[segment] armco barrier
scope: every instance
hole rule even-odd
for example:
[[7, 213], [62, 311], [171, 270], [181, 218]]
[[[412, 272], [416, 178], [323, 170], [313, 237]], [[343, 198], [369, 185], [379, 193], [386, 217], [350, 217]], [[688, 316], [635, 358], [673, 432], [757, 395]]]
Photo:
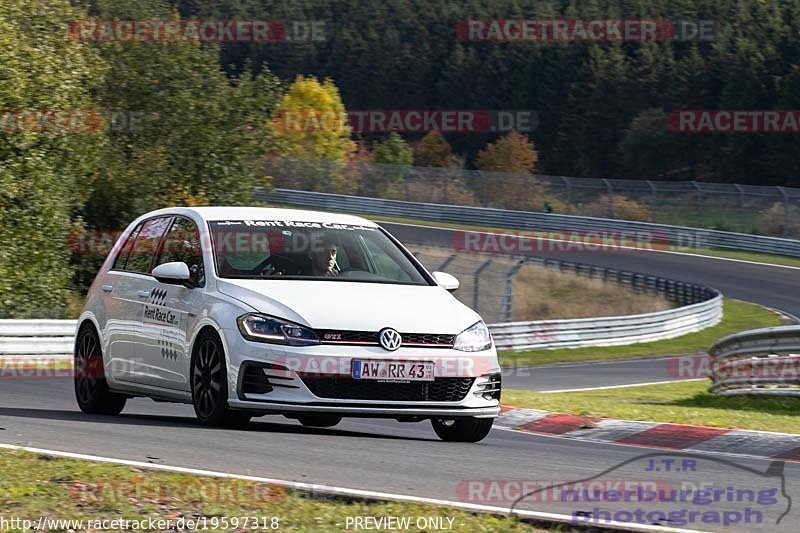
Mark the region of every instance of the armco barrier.
[[[685, 306], [658, 312], [627, 316], [489, 324], [489, 328], [499, 349], [517, 349], [620, 345], [671, 338], [715, 325], [722, 318], [722, 296], [716, 290], [632, 273], [624, 273], [623, 279], [629, 279], [632, 286], [654, 288], [659, 285], [679, 299], [687, 299], [695, 295], [700, 301]], [[0, 320], [0, 355], [55, 355], [72, 353], [76, 320]], [[676, 285], [685, 285], [684, 289], [678, 289]]]
[[625, 316], [502, 323], [489, 326], [498, 349], [568, 348], [573, 347], [621, 345], [672, 338], [715, 325], [722, 319], [722, 295], [715, 289], [692, 283], [667, 279], [645, 274], [586, 264], [547, 258], [528, 257], [528, 261], [535, 262], [547, 267], [625, 285], [636, 291], [648, 291], [658, 293], [681, 307], [657, 312]]
[[711, 375], [712, 385], [709, 392], [720, 395], [763, 395], [800, 397], [800, 330], [800, 326], [781, 326], [747, 331], [725, 337], [716, 342], [709, 351], [711, 358]]
[[74, 336], [77, 324], [77, 320], [0, 320], [0, 355], [56, 355], [71, 354], [73, 350]]
[[498, 349], [569, 348], [592, 346], [614, 346], [672, 338], [718, 324], [722, 316], [722, 296], [718, 295], [704, 302], [665, 311], [628, 316], [506, 323], [489, 325], [489, 327]]
[[356, 213], [392, 217], [398, 217], [490, 227], [548, 231], [632, 231], [651, 232], [667, 239], [671, 245], [694, 248], [723, 248], [792, 256], [800, 256], [800, 241], [789, 239], [667, 225], [639, 222], [488, 208], [412, 202], [283, 189], [276, 189], [268, 192], [263, 189], [256, 189], [255, 198], [279, 205], [299, 206], [332, 211]]

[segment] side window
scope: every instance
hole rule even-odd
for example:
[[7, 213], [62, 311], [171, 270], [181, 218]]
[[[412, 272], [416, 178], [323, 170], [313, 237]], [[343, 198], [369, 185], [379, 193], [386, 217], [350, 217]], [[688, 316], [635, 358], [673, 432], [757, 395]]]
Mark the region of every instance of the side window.
[[187, 264], [192, 275], [193, 280], [202, 286], [205, 280], [200, 235], [197, 226], [189, 219], [182, 217], [177, 217], [167, 234], [159, 257], [156, 262], [155, 266], [170, 262], [183, 262]]
[[125, 266], [125, 270], [135, 272], [149, 274], [151, 273], [151, 266], [154, 256], [158, 250], [161, 239], [173, 217], [160, 217], [145, 221], [138, 233], [131, 251]]
[[120, 249], [112, 267], [112, 270], [126, 270], [126, 264], [133, 248], [135, 239], [143, 224], [141, 222], [128, 236], [126, 240]]

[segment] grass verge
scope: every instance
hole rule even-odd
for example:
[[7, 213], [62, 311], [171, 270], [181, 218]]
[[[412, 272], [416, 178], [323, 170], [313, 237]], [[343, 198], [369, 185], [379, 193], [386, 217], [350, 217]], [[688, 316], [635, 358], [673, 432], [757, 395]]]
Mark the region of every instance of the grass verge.
[[[455, 531], [517, 531], [521, 532], [548, 531], [519, 521], [513, 518], [471, 513], [443, 507], [397, 502], [368, 502], [352, 499], [312, 497], [308, 494], [247, 481], [158, 472], [125, 466], [59, 458], [20, 451], [0, 450], [0, 507], [6, 520], [13, 518], [33, 520], [35, 524], [41, 517], [64, 520], [84, 520], [84, 529], [88, 529], [86, 521], [121, 519], [141, 521], [149, 518], [170, 520], [208, 518], [204, 525], [213, 530], [252, 530], [255, 523], [258, 530], [273, 529], [300, 531], [343, 531], [348, 517], [409, 517], [414, 525], [419, 517], [440, 518]], [[79, 529], [75, 527], [53, 527], [51, 522], [50, 530]], [[244, 527], [244, 517], [251, 517], [248, 526]], [[155, 530], [146, 525], [138, 531]], [[227, 519], [228, 527], [224, 527], [223, 518]], [[238, 518], [238, 528], [234, 523], [234, 517]]]
[[548, 394], [517, 390], [503, 389], [503, 403], [507, 405], [532, 408], [579, 415], [632, 420], [691, 424], [725, 428], [770, 431], [800, 434], [800, 412], [797, 400], [750, 397], [731, 397], [715, 396], [706, 392], [711, 382], [705, 380], [604, 390]]
[[713, 327], [671, 339], [622, 346], [577, 348], [571, 349], [546, 349], [511, 351], [500, 351], [500, 360], [502, 366], [536, 365], [563, 362], [624, 359], [638, 357], [651, 357], [669, 354], [691, 354], [704, 352], [717, 340], [727, 335], [745, 330], [781, 325], [781, 320], [779, 315], [759, 305], [724, 298], [722, 322]]

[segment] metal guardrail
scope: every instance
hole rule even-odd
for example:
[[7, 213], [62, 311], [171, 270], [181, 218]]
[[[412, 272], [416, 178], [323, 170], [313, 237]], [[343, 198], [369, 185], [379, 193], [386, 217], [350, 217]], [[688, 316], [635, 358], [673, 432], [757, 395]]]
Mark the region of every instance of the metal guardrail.
[[317, 209], [392, 217], [411, 218], [489, 227], [544, 231], [585, 231], [648, 232], [670, 245], [692, 248], [722, 248], [800, 257], [800, 241], [790, 239], [640, 222], [489, 208], [414, 202], [283, 189], [268, 191], [257, 189], [255, 198], [275, 204], [308, 207]]
[[[488, 325], [497, 346], [501, 349], [559, 348], [590, 346], [613, 346], [672, 338], [718, 324], [722, 316], [722, 295], [715, 289], [696, 284], [668, 279], [646, 274], [582, 263], [530, 256], [522, 259], [513, 267], [506, 281], [505, 308], [512, 308], [511, 299], [513, 276], [525, 262], [536, 262], [546, 267], [612, 282], [630, 287], [634, 291], [648, 291], [659, 293], [680, 307], [658, 312], [626, 316], [498, 323]], [[75, 320], [0, 320], [0, 355], [52, 355], [72, 353], [74, 332], [77, 325]], [[452, 257], [443, 262], [443, 268], [451, 261]], [[481, 273], [476, 271], [476, 281]]]
[[77, 320], [0, 320], [0, 356], [11, 355], [64, 355], [73, 353], [74, 337], [77, 324]]
[[658, 292], [681, 307], [657, 312], [625, 316], [502, 323], [488, 326], [499, 349], [563, 348], [624, 345], [672, 338], [718, 324], [722, 317], [722, 295], [715, 289], [691, 283], [667, 279], [639, 273], [580, 263], [535, 257], [527, 259], [558, 270], [569, 270], [577, 274], [630, 286], [633, 290]]
[[[489, 328], [499, 349], [559, 348], [589, 346], [612, 346], [671, 338], [715, 325], [722, 317], [722, 295], [712, 289], [688, 287], [683, 293], [675, 289], [675, 294], [687, 295], [694, 293], [711, 298], [690, 305], [659, 312], [627, 316], [489, 324]], [[8, 320], [0, 322], [0, 355], [56, 355], [72, 353], [76, 320], [50, 320], [46, 321]], [[632, 286], [655, 287], [663, 283], [656, 278], [626, 272], [622, 277], [629, 280]], [[670, 280], [664, 280], [664, 287], [670, 286]]]
[[711, 371], [710, 376], [712, 383], [709, 392], [720, 395], [759, 395], [800, 397], [800, 326], [780, 326], [742, 332], [725, 337], [716, 342], [709, 351], [711, 358]]
[[327, 160], [270, 157], [264, 159], [264, 174], [271, 176], [274, 188], [314, 191], [418, 202], [486, 207], [527, 211], [541, 211], [590, 217], [642, 221], [798, 239], [800, 235], [800, 188], [700, 181], [598, 178], [591, 178], [511, 172], [482, 171], [455, 167], [425, 167], [409, 165], [392, 165], [361, 161], [340, 162]]

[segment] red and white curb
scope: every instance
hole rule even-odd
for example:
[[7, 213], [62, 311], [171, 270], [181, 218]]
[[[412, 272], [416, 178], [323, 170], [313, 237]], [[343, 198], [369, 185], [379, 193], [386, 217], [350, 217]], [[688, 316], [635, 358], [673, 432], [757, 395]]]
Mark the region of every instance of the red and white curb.
[[736, 430], [701, 426], [665, 423], [620, 420], [580, 416], [538, 410], [502, 406], [500, 415], [494, 423], [498, 427], [515, 431], [597, 442], [664, 449], [735, 455], [800, 462], [800, 435], [757, 431]]

